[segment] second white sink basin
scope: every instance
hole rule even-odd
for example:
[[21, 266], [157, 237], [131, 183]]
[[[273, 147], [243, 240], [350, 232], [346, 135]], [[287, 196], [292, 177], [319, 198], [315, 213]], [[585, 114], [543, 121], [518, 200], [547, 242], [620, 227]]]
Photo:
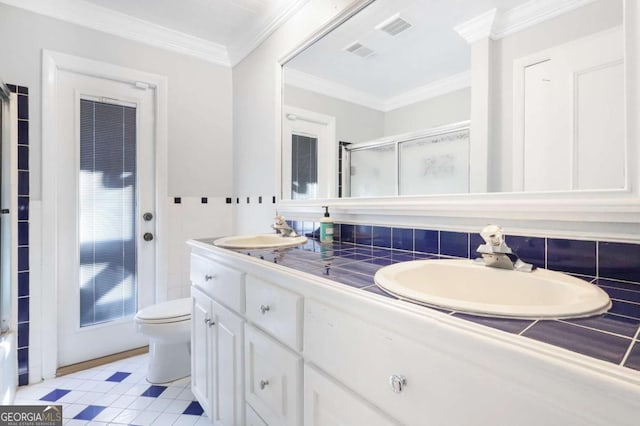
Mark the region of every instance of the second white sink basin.
[[375, 283], [384, 290], [401, 298], [417, 301], [425, 304], [478, 315], [531, 319], [540, 318], [570, 318], [591, 316], [605, 312], [612, 306], [609, 297], [602, 289], [585, 281], [565, 274], [544, 269], [537, 269], [529, 273], [488, 267], [470, 260], [442, 260], [438, 259], [403, 262], [381, 268], [375, 275]]
[[215, 240], [213, 244], [220, 247], [235, 249], [246, 249], [279, 248], [294, 247], [303, 244], [307, 241], [307, 238], [303, 236], [291, 237], [284, 237], [278, 234], [259, 234], [257, 235], [246, 235], [225, 237]]

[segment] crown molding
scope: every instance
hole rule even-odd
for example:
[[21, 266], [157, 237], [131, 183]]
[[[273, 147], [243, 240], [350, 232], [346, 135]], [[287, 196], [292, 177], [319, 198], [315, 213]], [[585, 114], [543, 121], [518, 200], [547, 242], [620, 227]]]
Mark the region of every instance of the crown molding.
[[497, 9], [494, 8], [469, 20], [457, 25], [453, 28], [467, 43], [471, 44], [484, 38], [492, 37], [494, 23], [497, 15]]
[[165, 27], [81, 0], [0, 0], [1, 3], [16, 7], [71, 23], [156, 47], [195, 57], [210, 62], [228, 67], [234, 66], [264, 41], [288, 19], [305, 5], [310, 0], [296, 0], [277, 11], [270, 18], [248, 30], [248, 35], [244, 40], [229, 47]]
[[287, 5], [267, 20], [267, 22], [257, 25], [253, 28], [248, 30], [249, 36], [245, 37], [241, 42], [235, 43], [228, 47], [231, 66], [235, 66], [240, 62], [261, 44], [291, 17], [299, 11], [299, 10], [311, 0], [295, 0]]
[[568, 12], [594, 2], [596, 0], [531, 0], [517, 7], [504, 11], [498, 12], [495, 8], [453, 27], [455, 31], [470, 44], [485, 38], [497, 40]]
[[471, 85], [471, 76], [470, 71], [465, 71], [414, 89], [390, 98], [381, 98], [326, 79], [320, 78], [304, 72], [288, 68], [285, 72], [285, 84], [320, 94], [363, 106], [383, 112], [387, 112], [436, 97], [454, 91], [462, 89]]
[[326, 79], [320, 78], [304, 72], [287, 68], [284, 73], [285, 84], [289, 85], [320, 94], [381, 111], [385, 111], [385, 103], [383, 99], [370, 95], [366, 93], [338, 83]]
[[88, 2], [77, 0], [58, 0], [54, 2], [49, 0], [0, 0], [0, 2], [36, 13], [62, 20], [71, 23], [153, 46], [192, 56], [224, 66], [230, 66], [227, 50], [225, 46], [215, 43], [158, 25], [109, 9]]
[[385, 102], [385, 111], [389, 111], [433, 98], [471, 86], [471, 72], [468, 70], [463, 72], [441, 79], [388, 99]]
[[532, 0], [519, 6], [505, 11], [499, 15], [493, 29], [492, 38], [496, 40], [518, 32], [535, 25], [589, 4], [596, 0]]

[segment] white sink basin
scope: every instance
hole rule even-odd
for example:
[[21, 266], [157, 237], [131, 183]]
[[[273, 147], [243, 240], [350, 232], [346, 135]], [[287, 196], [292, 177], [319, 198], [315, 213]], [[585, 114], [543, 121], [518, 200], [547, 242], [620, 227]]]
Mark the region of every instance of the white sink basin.
[[418, 260], [395, 264], [381, 268], [375, 275], [375, 283], [386, 291], [402, 298], [456, 311], [488, 316], [519, 318], [570, 318], [591, 316], [605, 312], [612, 306], [607, 294], [598, 287], [580, 279], [565, 274], [544, 269], [537, 269], [530, 273], [488, 267], [470, 260]]
[[304, 244], [307, 240], [307, 238], [303, 236], [291, 237], [284, 237], [278, 234], [260, 234], [256, 235], [246, 235], [225, 237], [215, 240], [213, 244], [220, 247], [235, 249], [246, 249], [250, 248], [254, 249], [269, 248], [279, 248], [292, 247]]

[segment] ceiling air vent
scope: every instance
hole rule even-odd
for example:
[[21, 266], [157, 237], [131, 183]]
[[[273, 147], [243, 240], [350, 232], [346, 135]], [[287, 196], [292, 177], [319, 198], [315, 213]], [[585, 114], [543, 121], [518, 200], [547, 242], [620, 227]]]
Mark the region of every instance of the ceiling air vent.
[[411, 24], [399, 16], [399, 14], [396, 14], [376, 26], [375, 28], [384, 32], [392, 36], [395, 36], [400, 33], [406, 30], [412, 26]]
[[372, 55], [374, 52], [373, 50], [369, 48], [358, 42], [354, 42], [348, 46], [344, 49], [346, 51], [354, 54], [360, 57], [365, 58]]

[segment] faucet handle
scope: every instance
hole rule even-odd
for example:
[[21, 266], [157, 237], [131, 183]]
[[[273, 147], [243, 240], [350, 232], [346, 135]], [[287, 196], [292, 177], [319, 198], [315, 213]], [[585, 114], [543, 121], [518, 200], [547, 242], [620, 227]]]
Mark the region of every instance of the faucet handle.
[[501, 227], [497, 225], [486, 225], [480, 233], [481, 236], [484, 240], [487, 245], [495, 247], [501, 247], [505, 242], [504, 234]]

